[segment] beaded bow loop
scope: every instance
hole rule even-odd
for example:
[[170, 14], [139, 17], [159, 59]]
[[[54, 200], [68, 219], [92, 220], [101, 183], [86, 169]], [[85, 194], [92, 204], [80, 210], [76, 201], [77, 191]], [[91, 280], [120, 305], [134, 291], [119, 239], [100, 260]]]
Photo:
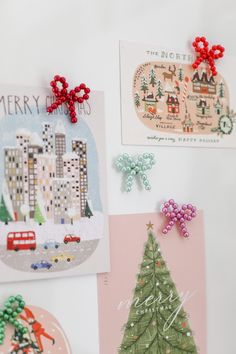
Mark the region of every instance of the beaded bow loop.
[[139, 155], [135, 158], [136, 157], [132, 157], [128, 154], [124, 154], [119, 157], [116, 162], [116, 164], [117, 168], [125, 174], [125, 190], [129, 193], [132, 189], [133, 182], [135, 177], [139, 175], [140, 179], [146, 190], [150, 190], [151, 188], [149, 181], [145, 172], [151, 169], [152, 167], [155, 163], [154, 154], [150, 153], [145, 153], [140, 155]]
[[168, 224], [165, 226], [163, 230], [162, 229], [163, 234], [166, 234], [171, 230], [175, 223], [178, 223], [180, 227], [181, 233], [185, 238], [189, 237], [189, 233], [186, 226], [186, 221], [191, 221], [197, 215], [196, 211], [196, 207], [190, 204], [184, 204], [180, 207], [173, 199], [168, 200], [170, 201], [165, 202], [163, 207], [162, 210], [163, 213], [169, 220]]
[[25, 305], [25, 303], [21, 295], [16, 295], [18, 296], [10, 296], [6, 302], [4, 303], [4, 307], [0, 312], [0, 344], [2, 344], [4, 340], [5, 336], [5, 329], [6, 325], [8, 322], [13, 325], [16, 329], [20, 331], [22, 334], [27, 332], [27, 328], [22, 325], [20, 321], [16, 319], [23, 310]]
[[[47, 108], [47, 113], [51, 113], [61, 105], [64, 103], [68, 105], [68, 108], [72, 123], [76, 123], [77, 119], [75, 109], [75, 102], [82, 103], [83, 103], [84, 100], [88, 100], [89, 98], [90, 89], [86, 87], [87, 86], [83, 83], [68, 92], [68, 83], [67, 83], [65, 78], [58, 75], [56, 75], [53, 80], [50, 84], [52, 88], [52, 92], [53, 92], [56, 98], [56, 100], [52, 105]], [[82, 90], [83, 92], [82, 96], [78, 96], [78, 95]], [[59, 89], [58, 83], [60, 83], [62, 87], [60, 88]]]
[[211, 49], [208, 48], [209, 44], [206, 39], [205, 37], [196, 37], [194, 42], [192, 44], [195, 50], [199, 55], [195, 61], [192, 65], [192, 67], [196, 70], [202, 61], [208, 61], [213, 76], [216, 76], [217, 74], [215, 63], [215, 60], [223, 57], [225, 49], [220, 45], [213, 45]]

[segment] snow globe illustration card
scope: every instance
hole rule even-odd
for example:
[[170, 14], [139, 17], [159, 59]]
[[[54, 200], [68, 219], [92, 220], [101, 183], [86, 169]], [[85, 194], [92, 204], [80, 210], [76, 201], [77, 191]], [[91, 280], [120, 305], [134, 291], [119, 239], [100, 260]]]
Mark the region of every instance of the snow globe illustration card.
[[63, 329], [57, 320], [52, 314], [45, 310], [36, 306], [27, 305], [17, 319], [21, 325], [26, 328], [25, 334], [10, 325], [7, 326], [6, 331], [6, 335], [3, 343], [0, 347], [0, 354], [35, 354], [39, 353], [56, 354], [72, 354], [69, 342]]
[[188, 224], [189, 238], [182, 237], [175, 225], [169, 234], [165, 236], [161, 233], [166, 223], [165, 217], [160, 213], [124, 215], [114, 215], [110, 217], [111, 267], [111, 273], [98, 275], [98, 293], [100, 344], [100, 354], [118, 353], [123, 354], [153, 354], [159, 353], [164, 354], [179, 353], [206, 354], [206, 300], [205, 277], [205, 257], [203, 213], [198, 211], [197, 217]]
[[194, 53], [184, 53], [174, 50], [167, 50], [154, 45], [130, 43], [122, 41], [120, 45], [121, 91], [122, 115], [122, 140], [124, 144], [149, 145], [187, 146], [236, 148], [236, 142], [235, 115], [229, 101], [235, 99], [233, 89], [230, 96], [227, 82], [231, 88], [234, 83], [232, 72], [233, 62], [226, 62], [231, 58], [223, 58], [222, 63], [217, 64], [218, 70], [224, 69], [224, 76], [220, 73], [213, 77], [208, 64], [203, 63], [195, 70], [191, 65], [194, 61]]
[[43, 89], [7, 87], [2, 87], [0, 97], [0, 159], [2, 168], [0, 170], [0, 257], [0, 282], [75, 275], [108, 271], [109, 267], [108, 235], [106, 197], [105, 152], [104, 101], [103, 92], [92, 92], [89, 100], [77, 106], [78, 124], [71, 124], [66, 106], [61, 106], [49, 116], [45, 110], [54, 100], [49, 90]]

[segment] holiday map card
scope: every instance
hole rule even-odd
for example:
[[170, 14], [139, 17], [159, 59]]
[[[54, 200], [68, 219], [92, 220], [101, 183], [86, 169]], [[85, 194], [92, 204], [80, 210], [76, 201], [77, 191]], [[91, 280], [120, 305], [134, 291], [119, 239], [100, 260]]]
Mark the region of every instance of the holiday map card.
[[225, 78], [219, 73], [213, 77], [208, 66], [203, 63], [195, 71], [190, 64], [194, 61], [193, 55], [164, 50], [151, 46], [126, 42], [120, 42], [121, 84], [122, 122], [122, 139], [124, 144], [191, 146], [210, 147], [236, 147], [235, 115], [230, 104], [230, 93]]
[[78, 124], [71, 124], [66, 106], [62, 106], [48, 116], [45, 109], [55, 100], [48, 89], [3, 87], [0, 96], [0, 161], [2, 167], [0, 171], [0, 282], [83, 274], [109, 271], [109, 266], [106, 196], [105, 152], [104, 101], [102, 92], [92, 92], [89, 100], [77, 106]]
[[176, 226], [165, 236], [161, 233], [166, 221], [162, 213], [110, 216], [111, 268], [111, 273], [98, 275], [99, 330], [100, 334], [100, 354], [185, 354], [206, 354], [206, 310], [205, 277], [205, 257], [203, 213], [199, 210], [197, 216], [188, 224], [189, 238], [183, 238]]

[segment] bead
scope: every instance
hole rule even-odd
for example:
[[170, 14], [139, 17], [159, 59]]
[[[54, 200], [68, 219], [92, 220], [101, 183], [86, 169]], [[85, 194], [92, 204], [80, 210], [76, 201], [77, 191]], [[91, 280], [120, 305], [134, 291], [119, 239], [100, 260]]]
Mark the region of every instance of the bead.
[[74, 117], [72, 118], [71, 119], [72, 124], [73, 123], [77, 123], [77, 119], [78, 118]]

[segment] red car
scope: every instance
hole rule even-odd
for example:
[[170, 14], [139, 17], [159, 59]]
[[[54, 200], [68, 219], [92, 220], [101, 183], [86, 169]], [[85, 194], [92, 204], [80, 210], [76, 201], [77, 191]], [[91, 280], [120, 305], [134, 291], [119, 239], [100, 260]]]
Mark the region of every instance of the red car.
[[64, 242], [65, 244], [69, 243], [74, 242], [80, 243], [80, 239], [81, 240], [79, 236], [76, 236], [72, 234], [69, 234], [64, 237]]

